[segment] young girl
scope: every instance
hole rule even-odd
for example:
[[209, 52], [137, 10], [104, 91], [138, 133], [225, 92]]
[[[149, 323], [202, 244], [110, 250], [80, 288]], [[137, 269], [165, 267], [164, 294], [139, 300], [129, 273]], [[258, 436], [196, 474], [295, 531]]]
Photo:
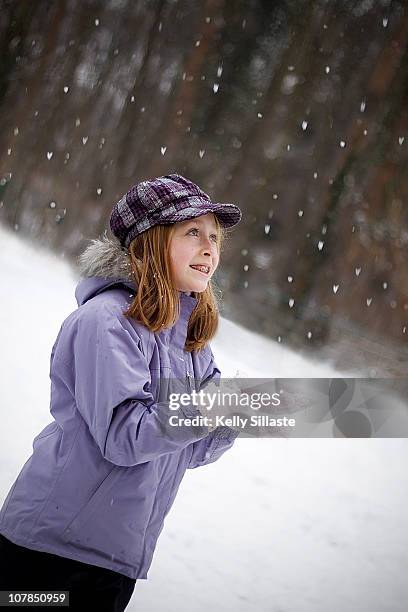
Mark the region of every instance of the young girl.
[[100, 610], [124, 610], [131, 597], [137, 579], [146, 579], [157, 541], [186, 469], [213, 463], [232, 445], [239, 432], [227, 427], [210, 428], [205, 424], [171, 427], [169, 417], [177, 414], [181, 420], [204, 414], [193, 402], [171, 410], [168, 393], [200, 391], [208, 382], [221, 379], [209, 343], [217, 329], [219, 313], [210, 280], [219, 262], [224, 227], [231, 227], [241, 220], [240, 208], [232, 204], [215, 204], [197, 185], [176, 173], [134, 185], [114, 207], [109, 221], [114, 238], [94, 240], [80, 257], [81, 280], [76, 289], [77, 309], [64, 320], [52, 350], [50, 368], [52, 422], [33, 440], [33, 451], [10, 490], [0, 512], [0, 590], [70, 591], [70, 609], [86, 609], [86, 603]]

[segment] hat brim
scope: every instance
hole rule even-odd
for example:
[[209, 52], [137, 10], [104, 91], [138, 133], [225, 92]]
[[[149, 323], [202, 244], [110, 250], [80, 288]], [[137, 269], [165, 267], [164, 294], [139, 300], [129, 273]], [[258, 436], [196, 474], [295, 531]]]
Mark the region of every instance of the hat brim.
[[241, 211], [235, 204], [221, 203], [210, 203], [201, 208], [199, 208], [192, 206], [171, 214], [165, 218], [163, 217], [160, 221], [161, 224], [169, 224], [193, 219], [211, 212], [216, 216], [219, 221], [221, 226], [225, 228], [234, 226], [239, 223], [242, 217]]

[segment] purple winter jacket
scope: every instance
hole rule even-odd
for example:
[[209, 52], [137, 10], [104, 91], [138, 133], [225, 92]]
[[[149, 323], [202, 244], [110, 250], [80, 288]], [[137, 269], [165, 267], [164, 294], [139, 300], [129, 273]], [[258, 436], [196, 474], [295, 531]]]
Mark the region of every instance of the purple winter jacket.
[[[227, 427], [219, 427], [210, 433], [206, 427], [180, 427], [173, 436], [163, 432], [163, 421], [178, 411], [169, 410], [168, 396], [173, 378], [181, 384], [176, 391], [200, 390], [205, 381], [221, 377], [209, 345], [201, 351], [189, 353], [184, 350], [189, 318], [197, 299], [180, 292], [180, 316], [175, 326], [153, 334], [146, 327], [122, 314], [132, 301], [135, 287], [129, 275], [129, 255], [107, 236], [93, 242], [82, 256], [81, 280], [76, 289], [78, 308], [64, 320], [52, 350], [50, 364], [51, 392], [50, 410], [53, 420], [33, 439], [33, 450], [7, 495], [0, 513], [0, 533], [17, 545], [62, 556], [113, 570], [135, 579], [146, 579], [158, 537], [186, 470], [214, 462], [232, 445], [239, 432]], [[200, 415], [194, 405], [178, 408], [185, 417]]]

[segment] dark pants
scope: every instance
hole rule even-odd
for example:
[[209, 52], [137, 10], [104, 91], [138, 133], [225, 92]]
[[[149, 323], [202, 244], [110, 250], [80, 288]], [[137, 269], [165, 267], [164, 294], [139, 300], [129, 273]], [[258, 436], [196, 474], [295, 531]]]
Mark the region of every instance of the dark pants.
[[[0, 591], [23, 591], [60, 590], [69, 591], [70, 608], [61, 608], [69, 610], [89, 610], [94, 609], [102, 612], [123, 612], [128, 604], [135, 587], [136, 580], [114, 571], [45, 552], [37, 551], [16, 545], [0, 534]], [[44, 610], [44, 607], [30, 606], [30, 609]]]

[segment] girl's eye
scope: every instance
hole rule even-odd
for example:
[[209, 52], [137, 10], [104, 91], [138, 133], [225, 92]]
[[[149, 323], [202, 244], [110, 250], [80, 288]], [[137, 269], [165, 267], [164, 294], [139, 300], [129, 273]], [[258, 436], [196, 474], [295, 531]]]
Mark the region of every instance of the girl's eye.
[[[217, 236], [216, 234], [212, 234], [211, 237], [211, 239], [215, 242], [217, 242]], [[198, 228], [194, 227], [195, 228], [191, 228], [188, 233], [194, 232], [193, 231], [198, 233]]]

